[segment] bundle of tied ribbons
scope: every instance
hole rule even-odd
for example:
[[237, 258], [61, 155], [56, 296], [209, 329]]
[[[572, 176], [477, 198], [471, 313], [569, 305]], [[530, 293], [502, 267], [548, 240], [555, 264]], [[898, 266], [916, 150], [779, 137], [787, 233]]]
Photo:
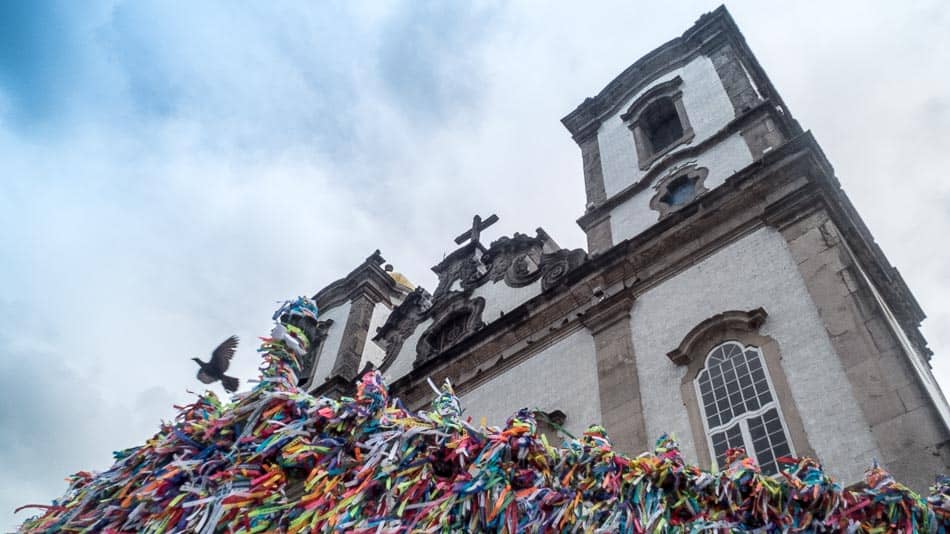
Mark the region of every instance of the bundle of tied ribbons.
[[724, 471], [708, 472], [686, 463], [673, 440], [662, 436], [653, 451], [632, 458], [613, 450], [604, 429], [596, 426], [555, 448], [540, 434], [532, 411], [522, 409], [509, 419], [505, 428], [470, 426], [449, 383], [444, 385], [428, 411], [414, 413], [389, 395], [378, 371], [363, 375], [354, 398], [316, 398], [297, 388], [300, 359], [310, 347], [305, 332], [291, 324], [305, 317], [316, 321], [317, 307], [307, 298], [285, 302], [274, 316], [276, 325], [259, 350], [264, 354], [260, 381], [250, 392], [238, 394], [226, 406], [210, 391], [181, 410], [175, 422], [166, 424], [144, 445], [115, 453], [116, 463], [103, 473], [81, 472], [71, 477], [67, 493], [21, 526], [21, 532], [194, 532], [198, 533], [315, 532], [405, 533], [412, 532], [944, 532], [950, 531], [950, 476], [938, 479], [926, 500], [897, 482], [878, 466], [870, 468], [864, 483], [846, 490], [829, 478], [815, 460], [783, 457], [781, 474], [767, 477], [741, 450], [732, 450]]

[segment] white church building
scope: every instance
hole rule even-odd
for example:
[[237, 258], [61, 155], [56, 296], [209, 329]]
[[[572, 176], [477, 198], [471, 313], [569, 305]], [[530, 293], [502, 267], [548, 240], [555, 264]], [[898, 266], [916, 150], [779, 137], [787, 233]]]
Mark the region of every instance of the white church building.
[[584, 101], [561, 121], [580, 147], [587, 208], [577, 221], [587, 236], [588, 250], [564, 250], [542, 229], [482, 243], [479, 234], [495, 217], [475, 218], [472, 229], [457, 238], [460, 247], [432, 268], [440, 278], [435, 289], [416, 287], [389, 267], [377, 251], [352, 272], [316, 293], [322, 322], [303, 325], [318, 341], [305, 359], [307, 388], [318, 393], [348, 391], [364, 368], [381, 368], [393, 392], [413, 408], [425, 407], [432, 397], [427, 381], [452, 380], [468, 415], [500, 425], [521, 406], [535, 408], [549, 427], [577, 435], [592, 423], [605, 426], [616, 448], [631, 455], [650, 449], [660, 434], [675, 434], [687, 459], [707, 468], [723, 460], [726, 448], [743, 446], [767, 472], [776, 472], [776, 458], [788, 454], [815, 456], [839, 481], [856, 483], [875, 458], [906, 484], [921, 491], [950, 466], [950, 409], [930, 370], [931, 352], [918, 329], [924, 313], [851, 204], [815, 138], [799, 125], [749, 48], [725, 7], [704, 15], [684, 33], [635, 61], [598, 93]]

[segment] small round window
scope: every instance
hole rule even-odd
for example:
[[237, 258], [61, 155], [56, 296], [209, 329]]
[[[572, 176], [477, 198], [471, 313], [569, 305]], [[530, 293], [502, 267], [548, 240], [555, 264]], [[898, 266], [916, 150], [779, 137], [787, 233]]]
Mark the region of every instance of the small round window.
[[695, 197], [696, 189], [696, 179], [688, 176], [681, 176], [668, 185], [666, 194], [660, 200], [672, 207], [679, 206], [687, 203]]

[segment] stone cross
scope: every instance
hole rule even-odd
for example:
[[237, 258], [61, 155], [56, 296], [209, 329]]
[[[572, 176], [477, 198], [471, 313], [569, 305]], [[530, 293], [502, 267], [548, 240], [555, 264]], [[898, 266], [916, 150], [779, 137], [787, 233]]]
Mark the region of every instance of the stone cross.
[[460, 245], [469, 239], [474, 243], [478, 244], [481, 231], [487, 228], [499, 220], [498, 215], [493, 214], [483, 221], [479, 215], [473, 216], [472, 228], [461, 234], [455, 238], [455, 242]]

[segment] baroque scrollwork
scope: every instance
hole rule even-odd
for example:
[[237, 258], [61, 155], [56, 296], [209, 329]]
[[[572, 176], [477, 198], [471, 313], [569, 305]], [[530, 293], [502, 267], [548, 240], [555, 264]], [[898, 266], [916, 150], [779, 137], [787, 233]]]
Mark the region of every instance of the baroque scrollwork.
[[421, 335], [417, 343], [415, 365], [426, 362], [483, 327], [482, 312], [486, 304], [483, 297], [472, 297], [474, 290], [485, 284], [503, 282], [511, 288], [525, 287], [539, 281], [543, 291], [560, 284], [573, 269], [587, 260], [586, 252], [580, 249], [573, 250], [561, 249], [540, 229], [535, 237], [519, 233], [497, 239], [487, 249], [479, 244], [469, 244], [452, 253], [433, 269], [439, 276], [439, 285], [432, 296], [419, 287], [396, 307], [373, 339], [385, 347], [386, 355], [380, 367], [383, 371], [389, 368], [403, 348], [406, 341], [424, 321], [431, 319], [432, 323]]
[[449, 298], [445, 299], [433, 306], [431, 314], [434, 319], [433, 324], [422, 333], [416, 348], [417, 355], [414, 365], [417, 366], [422, 364], [455, 345], [463, 339], [485, 326], [481, 316], [486, 301], [480, 297], [469, 299], [464, 294], [458, 293]]
[[562, 282], [570, 271], [577, 267], [586, 261], [587, 255], [585, 251], [581, 249], [569, 250], [563, 249], [552, 253], [542, 255], [540, 263], [540, 267], [542, 287], [542, 291], [546, 291]]
[[540, 237], [532, 237], [516, 232], [513, 237], [502, 237], [492, 243], [487, 253], [482, 257], [482, 261], [489, 266], [485, 281], [497, 282], [503, 279], [509, 287], [524, 287], [536, 281], [541, 275], [539, 265], [544, 245], [544, 241]]

